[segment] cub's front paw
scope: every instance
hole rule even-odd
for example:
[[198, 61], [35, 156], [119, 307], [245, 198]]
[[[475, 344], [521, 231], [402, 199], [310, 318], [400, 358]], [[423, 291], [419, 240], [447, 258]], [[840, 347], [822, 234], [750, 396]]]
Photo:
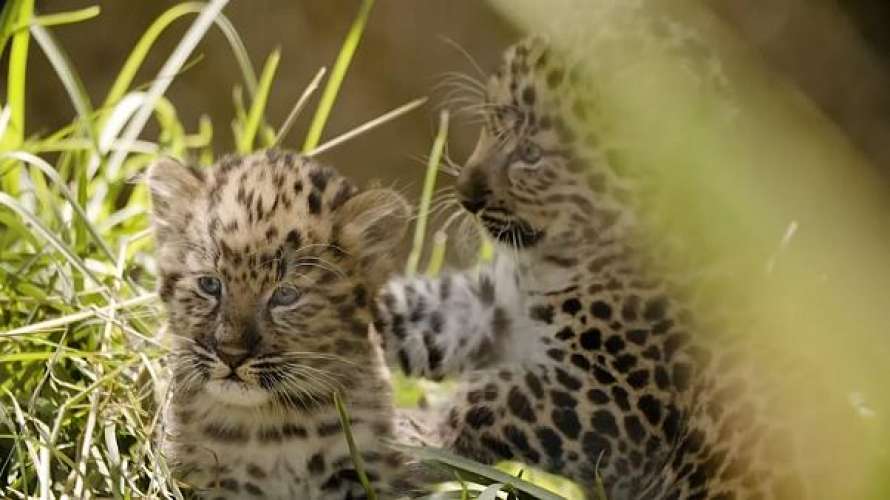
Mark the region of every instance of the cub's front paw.
[[442, 329], [443, 317], [437, 309], [438, 305], [431, 281], [427, 279], [416, 279], [408, 280], [399, 278], [388, 282], [379, 293], [375, 301], [374, 326], [382, 339], [388, 362], [393, 365], [399, 365], [406, 375], [440, 378], [439, 369], [443, 358], [435, 338]]

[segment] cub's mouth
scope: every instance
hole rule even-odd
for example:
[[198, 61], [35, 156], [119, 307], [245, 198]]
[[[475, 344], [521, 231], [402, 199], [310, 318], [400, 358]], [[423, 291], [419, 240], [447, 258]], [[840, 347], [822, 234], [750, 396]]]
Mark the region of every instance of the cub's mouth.
[[483, 226], [490, 235], [500, 243], [520, 249], [532, 247], [538, 243], [543, 237], [546, 232], [534, 228], [531, 224], [521, 219], [505, 214], [498, 213], [494, 214], [485, 212], [480, 215], [480, 219]]
[[222, 378], [212, 379], [206, 383], [205, 388], [208, 393], [219, 403], [235, 406], [248, 407], [256, 407], [267, 404], [273, 398], [273, 393], [257, 385], [246, 382], [241, 379], [235, 379], [228, 377]]

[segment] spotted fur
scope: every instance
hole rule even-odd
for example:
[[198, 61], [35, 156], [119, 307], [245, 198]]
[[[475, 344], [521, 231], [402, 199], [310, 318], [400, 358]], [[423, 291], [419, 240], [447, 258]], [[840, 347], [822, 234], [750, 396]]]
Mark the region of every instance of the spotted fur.
[[597, 145], [599, 138], [587, 112], [595, 107], [578, 88], [583, 79], [540, 39], [529, 39], [508, 50], [503, 67], [488, 81], [484, 111], [485, 122], [476, 150], [461, 171], [457, 187], [462, 206], [476, 216], [499, 248], [495, 264], [477, 271], [447, 274], [437, 279], [395, 279], [386, 286], [376, 302], [376, 327], [383, 333], [389, 359], [409, 374], [438, 378], [457, 374], [465, 382], [440, 427], [444, 444], [465, 455], [488, 462], [515, 458], [573, 478], [595, 499], [597, 471], [602, 476], [608, 499], [802, 499], [805, 488], [795, 472], [792, 437], [761, 391], [763, 375], [744, 361], [746, 347], [731, 335], [714, 335], [680, 294], [647, 263], [634, 238], [638, 225], [633, 206], [633, 179], [616, 168]]
[[165, 410], [161, 446], [177, 478], [207, 498], [259, 498], [340, 500], [366, 498], [331, 399], [333, 391], [339, 391], [347, 404], [358, 449], [362, 455], [371, 484], [383, 499], [412, 491], [404, 474], [405, 459], [384, 447], [380, 439], [393, 436], [394, 419], [388, 374], [375, 343], [369, 336], [369, 303], [391, 266], [391, 255], [407, 224], [409, 207], [398, 193], [380, 189], [361, 192], [333, 170], [296, 154], [270, 150], [245, 157], [229, 156], [210, 169], [189, 168], [169, 159], [158, 161], [149, 171], [161, 296], [168, 314], [165, 330], [173, 349], [167, 359], [172, 373]]

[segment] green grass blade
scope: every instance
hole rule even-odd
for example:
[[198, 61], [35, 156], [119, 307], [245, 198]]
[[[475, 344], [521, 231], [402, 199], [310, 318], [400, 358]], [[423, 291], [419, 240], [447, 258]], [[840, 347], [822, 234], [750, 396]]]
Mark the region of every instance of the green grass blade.
[[[28, 439], [21, 439], [25, 443], [27, 452], [31, 462], [37, 470], [38, 481], [41, 487], [41, 491], [47, 495], [40, 498], [49, 498], [48, 494], [50, 490], [48, 472], [47, 468], [43, 467], [44, 463], [33, 442]], [[29, 429], [24, 413], [18, 401], [12, 393], [5, 388], [4, 390], [11, 400], [15, 416], [15, 421], [22, 432], [27, 432]], [[26, 470], [24, 464], [21, 464], [21, 470]]]
[[443, 492], [439, 492], [417, 498], [416, 500], [467, 500], [470, 498], [468, 492], [466, 493], [463, 491], [445, 491]]
[[[26, 458], [26, 453], [22, 446], [24, 441], [16, 430], [16, 426], [12, 419], [11, 415], [7, 414], [6, 404], [0, 404], [0, 422], [8, 431], [12, 432], [12, 438], [16, 453], [17, 463], [9, 461], [5, 464], [0, 463], [0, 466], [8, 465], [10, 469], [14, 468], [18, 468], [24, 483], [29, 483], [29, 477], [28, 468], [24, 465], [29, 462]], [[14, 406], [18, 404], [14, 396], [6, 389], [3, 390], [11, 397]], [[12, 455], [8, 456], [11, 460]]]
[[409, 276], [416, 274], [423, 248], [426, 229], [432, 197], [441, 158], [446, 144], [449, 120], [448, 110], [443, 110], [440, 115], [438, 132], [433, 144], [432, 151], [427, 166], [420, 202], [412, 246], [404, 272]]
[[37, 233], [54, 248], [58, 251], [85, 276], [87, 276], [97, 284], [101, 285], [102, 281], [91, 271], [80, 256], [69, 247], [61, 240], [36, 217], [21, 205], [21, 203], [4, 192], [0, 192], [0, 205], [6, 206], [15, 212], [34, 228]]
[[433, 237], [433, 245], [431, 249], [430, 255], [425, 275], [433, 277], [437, 276], [444, 264], [446, 251], [446, 247], [448, 239], [445, 232], [440, 230], [435, 233]]
[[334, 401], [345, 436], [352, 460], [360, 480], [369, 500], [377, 500], [377, 495], [371, 486], [365, 471], [363, 460], [355, 444], [351, 428], [349, 417], [339, 392], [334, 392], [333, 397]]
[[[122, 68], [119, 72], [102, 106], [108, 108], [120, 100], [130, 87], [138, 71], [151, 48], [162, 33], [176, 20], [186, 15], [199, 13], [205, 8], [205, 4], [201, 2], [186, 2], [172, 7], [160, 15], [143, 34], [130, 53]], [[256, 86], [256, 76], [243, 43], [230, 21], [221, 12], [215, 21], [229, 42], [241, 70], [249, 92], [253, 93]]]
[[185, 152], [185, 148], [186, 136], [185, 129], [178, 117], [175, 106], [165, 97], [159, 96], [156, 102], [154, 112], [155, 117], [160, 127], [164, 132], [167, 151], [175, 156], [182, 156]]
[[538, 486], [499, 470], [456, 455], [444, 450], [425, 447], [410, 446], [393, 442], [389, 442], [389, 446], [424, 461], [444, 466], [449, 469], [456, 471], [462, 478], [471, 480], [479, 484], [488, 485], [495, 483], [500, 483], [510, 486], [515, 489], [518, 498], [525, 500], [566, 500], [566, 499]]
[[497, 500], [497, 493], [502, 491], [505, 485], [501, 483], [494, 483], [489, 485], [481, 492], [477, 498], [477, 500]]
[[330, 140], [306, 153], [311, 156], [316, 156], [324, 153], [352, 139], [384, 124], [425, 104], [428, 98], [425, 97], [416, 99], [382, 115], [366, 122]]
[[98, 5], [72, 11], [36, 16], [31, 19], [30, 23], [18, 23], [13, 29], [16, 31], [27, 27], [34, 24], [46, 27], [76, 23], [88, 20], [98, 16], [101, 11], [100, 7]]
[[13, 0], [6, 3], [0, 10], [0, 56], [2, 56], [9, 39], [16, 30], [14, 29], [17, 22], [18, 13], [21, 9], [24, 0]]
[[315, 149], [319, 142], [332, 108], [336, 100], [339, 89], [344, 79], [350, 63], [360, 41], [371, 10], [374, 4], [374, 0], [363, 0], [358, 13], [342, 45], [312, 121], [303, 146], [303, 152], [307, 153]]
[[[0, 354], [0, 363], [25, 362], [44, 361], [55, 355], [55, 353], [51, 351], [32, 351], [28, 352], [21, 352], [9, 354]], [[60, 355], [60, 359], [77, 358], [85, 358], [89, 355], [73, 353], [65, 353]]]
[[479, 252], [479, 258], [480, 262], [485, 263], [493, 262], [494, 258], [495, 248], [493, 243], [490, 238], [488, 238], [486, 234], [480, 230], [481, 245]]
[[42, 159], [29, 153], [21, 152], [15, 152], [1, 155], [0, 159], [9, 157], [29, 164], [40, 170], [59, 190], [85, 226], [93, 240], [103, 252], [110, 262], [114, 262], [114, 256], [110, 248], [94, 226], [90, 222], [86, 213], [66, 184], [59, 176], [58, 172], [48, 163]]
[[605, 490], [604, 484], [598, 468], [595, 471], [595, 478], [596, 490], [595, 489], [596, 498], [593, 500], [608, 500]]
[[11, 114], [11, 107], [0, 104], [0, 137], [3, 137], [7, 128]]
[[[11, 236], [17, 236], [17, 239], [27, 241], [33, 249], [38, 249], [39, 247], [38, 241], [28, 229], [26, 225], [13, 215], [8, 212], [0, 211], [0, 222], [4, 227], [5, 231], [8, 231]], [[2, 259], [2, 253], [0, 253], [0, 262]]]
[[297, 102], [278, 131], [272, 145], [274, 147], [279, 147], [291, 129], [296, 120], [299, 116], [302, 110], [308, 102], [309, 98], [314, 94], [326, 72], [326, 68], [322, 66], [304, 90]]
[[49, 60], [53, 68], [63, 84], [79, 116], [80, 121], [94, 146], [94, 151], [98, 153], [98, 141], [93, 130], [91, 117], [93, 113], [93, 108], [88, 95], [78, 75], [74, 69], [67, 55], [48, 30], [35, 23], [31, 28], [32, 35], [41, 47]]
[[264, 66], [257, 89], [252, 102], [238, 143], [237, 148], [240, 153], [248, 153], [252, 151], [255, 138], [263, 120], [263, 116], [266, 106], [272, 83], [280, 60], [280, 49], [276, 49], [268, 58]]
[[241, 71], [243, 80], [248, 92], [251, 96], [255, 96], [258, 85], [256, 72], [252, 64], [246, 48], [240, 36], [229, 19], [222, 13], [215, 20], [216, 24], [228, 41], [231, 49]]
[[[9, 121], [4, 134], [0, 139], [0, 151], [7, 151], [19, 148], [24, 139], [25, 123], [25, 103], [26, 69], [30, 38], [30, 30], [23, 30], [12, 34], [12, 44], [9, 59], [6, 104], [11, 108]], [[17, 23], [29, 21], [33, 13], [34, 0], [20, 0], [10, 3], [7, 7], [10, 13], [8, 19], [12, 22]], [[0, 163], [0, 171], [5, 171], [5, 175], [0, 179], [0, 185], [6, 193], [18, 193], [19, 169], [14, 167], [4, 168]], [[6, 40], [0, 40], [4, 46]]]
[[168, 75], [176, 74], [191, 54], [229, 0], [212, 0], [204, 8], [183, 37], [158, 73], [158, 77], [153, 83], [147, 92], [145, 102], [136, 112], [123, 133], [122, 138], [124, 148], [113, 153], [106, 166], [109, 175], [115, 176], [127, 155], [126, 148], [136, 140], [149, 120], [158, 99], [165, 93], [172, 81]]

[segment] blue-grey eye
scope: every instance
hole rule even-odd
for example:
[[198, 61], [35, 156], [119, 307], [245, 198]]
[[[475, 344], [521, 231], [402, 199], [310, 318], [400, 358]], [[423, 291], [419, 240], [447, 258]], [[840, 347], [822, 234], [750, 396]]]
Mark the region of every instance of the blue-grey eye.
[[215, 277], [209, 276], [203, 276], [198, 279], [198, 285], [200, 289], [204, 292], [215, 297], [219, 297], [221, 293], [222, 289], [222, 285], [219, 279]]
[[300, 290], [290, 286], [279, 286], [274, 292], [270, 299], [270, 306], [285, 306], [294, 304], [301, 296]]
[[519, 147], [519, 154], [523, 162], [530, 164], [535, 164], [541, 159], [543, 152], [539, 145], [529, 141], [524, 141]]

